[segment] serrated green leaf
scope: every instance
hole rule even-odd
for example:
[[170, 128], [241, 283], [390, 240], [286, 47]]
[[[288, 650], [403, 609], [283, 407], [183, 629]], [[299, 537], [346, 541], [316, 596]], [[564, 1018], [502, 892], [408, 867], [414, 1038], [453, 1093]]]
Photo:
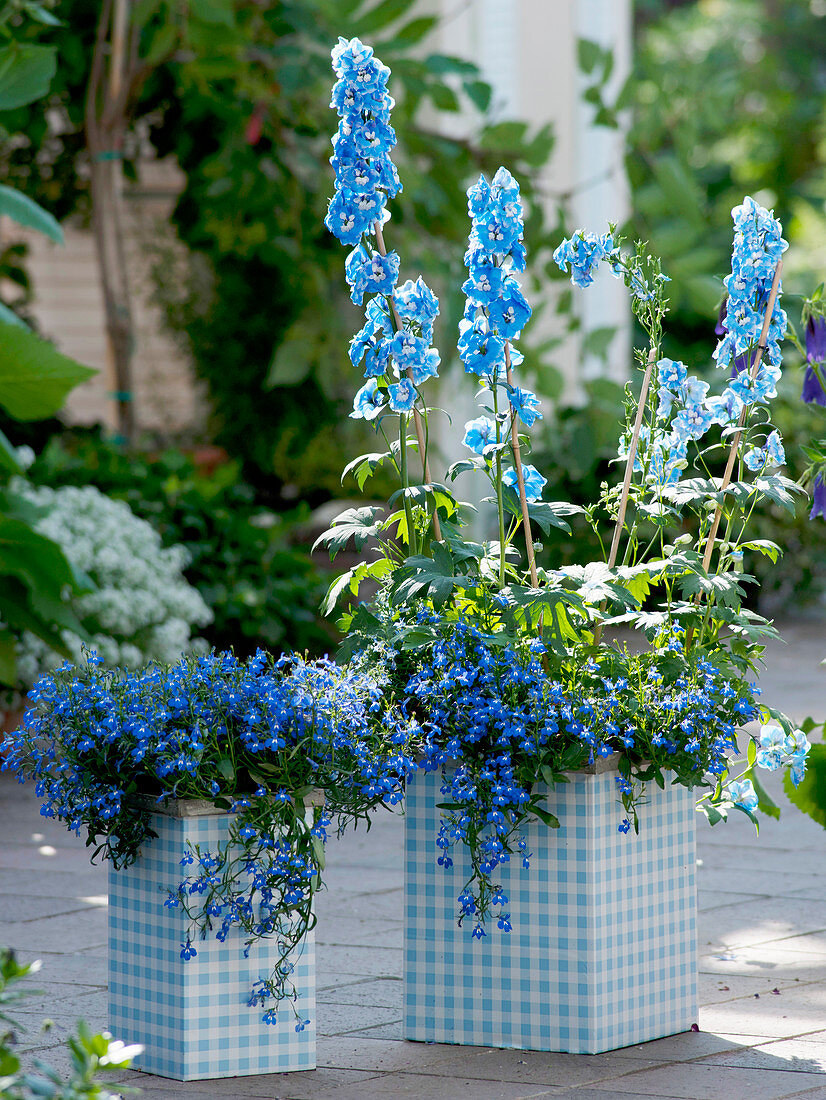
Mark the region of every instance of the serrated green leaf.
[[311, 549], [315, 550], [318, 546], [327, 546], [332, 561], [345, 546], [352, 537], [356, 549], [361, 549], [369, 539], [378, 537], [382, 525], [375, 520], [381, 509], [377, 506], [366, 506], [359, 508], [347, 509], [334, 519], [330, 528], [317, 538]]
[[773, 564], [776, 564], [782, 554], [781, 548], [775, 543], [769, 540], [761, 539], [745, 542], [740, 544], [740, 549], [748, 549], [755, 550], [765, 556], [769, 557]]
[[392, 459], [392, 454], [388, 452], [371, 452], [359, 456], [346, 465], [341, 476], [341, 483], [343, 484], [347, 476], [352, 473], [361, 491], [366, 482], [385, 461]]
[[408, 558], [402, 568], [398, 570], [391, 591], [391, 602], [396, 606], [428, 594], [437, 606], [443, 605], [461, 579], [455, 576], [453, 559], [448, 548], [441, 543], [433, 542], [430, 546], [432, 557], [418, 555]]

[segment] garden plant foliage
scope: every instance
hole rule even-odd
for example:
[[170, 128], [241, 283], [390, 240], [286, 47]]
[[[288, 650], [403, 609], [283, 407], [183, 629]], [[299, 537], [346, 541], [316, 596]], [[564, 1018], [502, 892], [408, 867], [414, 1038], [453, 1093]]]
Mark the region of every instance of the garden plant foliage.
[[139, 1046], [127, 1046], [107, 1033], [93, 1034], [84, 1022], [79, 1022], [75, 1033], [67, 1041], [71, 1057], [71, 1071], [69, 1079], [65, 1080], [51, 1067], [40, 1061], [35, 1062], [38, 1073], [22, 1072], [20, 1059], [15, 1051], [23, 1027], [14, 1017], [15, 1006], [22, 1006], [27, 992], [25, 980], [40, 970], [40, 961], [22, 965], [11, 950], [0, 947], [0, 1096], [5, 1100], [115, 1100], [135, 1090], [119, 1088], [117, 1093], [109, 1090], [99, 1079], [101, 1073], [128, 1068], [131, 1059], [143, 1049]]
[[[634, 807], [648, 781], [706, 788], [699, 804], [714, 824], [731, 810], [776, 812], [754, 769], [791, 766], [794, 782], [801, 780], [809, 741], [784, 716], [754, 703], [753, 673], [772, 625], [743, 607], [745, 551], [779, 557], [775, 543], [750, 539], [746, 526], [758, 500], [793, 509], [799, 487], [779, 472], [785, 459], [780, 433], [769, 423], [769, 404], [776, 395], [788, 318], [779, 303], [781, 256], [787, 247], [778, 220], [749, 196], [733, 210], [734, 238], [726, 317], [714, 357], [726, 380], [719, 394], [661, 351], [668, 279], [640, 242], [628, 249], [613, 227], [602, 236], [580, 231], [560, 244], [553, 257], [577, 287], [588, 288], [600, 263], [624, 283], [649, 346], [640, 353], [644, 392], [626, 400], [626, 425], [618, 448], [626, 479], [586, 508], [542, 499], [545, 478], [524, 459], [531, 443], [526, 433], [542, 415], [539, 399], [516, 379], [521, 356], [514, 343], [532, 314], [517, 277], [526, 265], [519, 184], [505, 167], [468, 189], [467, 305], [459, 328], [458, 353], [478, 386], [483, 415], [466, 423], [463, 442], [472, 455], [448, 470], [449, 482], [471, 473], [488, 480], [497, 519], [495, 538], [473, 543], [465, 535], [469, 508], [430, 474], [428, 386], [441, 361], [432, 338], [440, 302], [421, 278], [401, 282], [402, 259], [384, 243], [392, 224], [388, 205], [402, 187], [391, 157], [395, 144], [388, 70], [361, 41], [340, 39], [332, 58], [337, 78], [331, 104], [341, 119], [333, 141], [336, 188], [325, 224], [350, 249], [345, 276], [357, 303], [367, 294], [366, 323], [351, 343], [350, 358], [367, 379], [355, 396], [352, 417], [373, 422], [387, 449], [361, 456], [347, 466], [362, 487], [381, 466], [395, 470], [401, 485], [386, 506], [347, 510], [321, 539], [333, 556], [349, 543], [377, 548], [330, 587], [328, 610], [357, 593], [366, 578], [381, 583], [379, 599], [344, 612], [344, 657], [360, 652], [381, 671], [404, 712], [421, 725], [427, 769], [444, 768], [440, 864], [450, 863], [453, 844], [468, 845], [473, 871], [458, 904], [479, 938], [493, 907], [508, 904], [491, 875], [520, 848], [519, 826], [527, 813], [542, 814], [532, 787], [598, 757], [618, 757], [618, 791], [627, 815], [617, 826], [623, 831], [638, 823]], [[568, 518], [583, 511], [604, 553], [589, 564], [538, 569], [532, 530], [569, 529]], [[768, 720], [736, 779], [730, 775], [739, 725], [760, 715]], [[602, 638], [602, 631], [621, 624], [645, 633], [651, 647], [643, 659]], [[723, 478], [707, 466], [711, 454], [729, 457]], [[524, 541], [526, 569], [516, 540]]]
[[[399, 93], [395, 124], [402, 136], [406, 191], [397, 209], [406, 247], [436, 279], [455, 282], [457, 260], [434, 242], [460, 240], [462, 232], [461, 182], [480, 168], [491, 169], [503, 156], [520, 167], [527, 182], [547, 159], [553, 143], [550, 127], [531, 132], [524, 123], [487, 117], [492, 92], [473, 63], [421, 49], [439, 20], [416, 12], [414, 0], [369, 4], [364, 0], [213, 0], [208, 4], [155, 0], [130, 7], [131, 18], [142, 20], [141, 51], [147, 70], [133, 109], [133, 130], [126, 143], [124, 170], [134, 179], [143, 139], [162, 157], [173, 156], [185, 177], [173, 214], [175, 241], [156, 236], [158, 295], [169, 321], [208, 384], [214, 408], [213, 427], [218, 442], [243, 461], [245, 478], [277, 488], [287, 485], [314, 504], [341, 492], [336, 471], [341, 448], [365, 437], [354, 423], [341, 427], [342, 387], [338, 353], [348, 322], [347, 298], [338, 290], [337, 259], [320, 224], [329, 192], [319, 185], [328, 137], [325, 101], [328, 44], [340, 30], [371, 35], [394, 62]], [[72, 212], [88, 213], [88, 178], [83, 130], [83, 107], [99, 6], [86, 0], [61, 0], [61, 24], [28, 36], [57, 46], [62, 61], [52, 92], [53, 114], [21, 110], [17, 124], [32, 140], [6, 149], [5, 173], [62, 220]], [[435, 133], [429, 120], [433, 111], [453, 115], [465, 110], [474, 123], [471, 141]], [[536, 245], [549, 242], [538, 210], [528, 229]], [[462, 305], [455, 294], [451, 306], [457, 317]]]

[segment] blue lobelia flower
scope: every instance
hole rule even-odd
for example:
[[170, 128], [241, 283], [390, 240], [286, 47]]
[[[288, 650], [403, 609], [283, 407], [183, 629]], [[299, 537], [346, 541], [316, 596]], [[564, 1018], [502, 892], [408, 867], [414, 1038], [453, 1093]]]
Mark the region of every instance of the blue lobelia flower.
[[826, 482], [822, 474], [818, 474], [814, 480], [813, 489], [813, 503], [809, 518], [813, 519], [819, 516], [826, 521]]
[[[523, 464], [522, 470], [526, 499], [530, 502], [534, 502], [540, 499], [544, 487], [547, 481], [536, 468], [528, 464]], [[503, 482], [515, 490], [519, 490], [516, 469], [512, 466], [503, 474]]]
[[[826, 318], [810, 316], [806, 326], [805, 337], [807, 361], [802, 394], [802, 400], [806, 403], [815, 403], [826, 408], [826, 393], [821, 379], [826, 372]], [[820, 368], [819, 372], [815, 370], [815, 364]]]

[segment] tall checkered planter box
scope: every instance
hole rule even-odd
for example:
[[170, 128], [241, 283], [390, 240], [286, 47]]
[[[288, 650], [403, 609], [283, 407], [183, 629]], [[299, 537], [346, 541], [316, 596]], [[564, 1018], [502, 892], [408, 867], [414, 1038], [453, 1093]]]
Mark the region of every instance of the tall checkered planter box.
[[574, 1053], [598, 1053], [688, 1030], [697, 1020], [696, 910], [694, 797], [687, 788], [647, 786], [644, 805], [639, 806], [640, 834], [617, 832], [622, 813], [612, 772], [578, 773], [551, 791], [547, 806], [561, 823], [556, 831], [533, 819], [523, 830], [531, 857], [528, 872], [516, 856], [493, 874], [508, 895], [513, 931], [499, 932], [494, 919], [485, 939], [472, 939], [470, 926], [457, 927], [457, 897], [470, 876], [470, 863], [461, 844], [450, 851], [455, 865], [447, 871], [436, 864], [441, 773], [418, 773], [408, 783], [406, 796], [405, 869], [404, 1036], [412, 1040]]
[[316, 1066], [314, 934], [308, 933], [296, 958], [293, 979], [299, 994], [295, 1009], [310, 1023], [297, 1034], [293, 1012], [285, 1002], [276, 1025], [263, 1024], [261, 1007], [251, 1008], [247, 1003], [253, 984], [270, 973], [273, 959], [271, 946], [266, 939], [256, 941], [244, 958], [244, 935], [235, 927], [223, 944], [211, 936], [193, 941], [198, 955], [185, 962], [180, 951], [187, 938], [186, 916], [178, 909], [165, 908], [164, 900], [182, 879], [181, 858], [190, 843], [211, 850], [226, 842], [231, 817], [218, 813], [209, 803], [177, 803], [176, 816], [154, 814], [151, 825], [158, 837], [144, 844], [137, 862], [122, 871], [109, 870], [109, 1028], [121, 1041], [144, 1044], [144, 1052], [132, 1062], [136, 1069], [183, 1081], [310, 1069]]

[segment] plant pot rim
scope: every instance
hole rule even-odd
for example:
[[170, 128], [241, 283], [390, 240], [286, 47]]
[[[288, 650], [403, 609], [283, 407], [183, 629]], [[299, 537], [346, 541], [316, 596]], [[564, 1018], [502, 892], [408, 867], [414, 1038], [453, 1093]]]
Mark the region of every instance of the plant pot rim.
[[[188, 799], [168, 798], [159, 803], [147, 798], [146, 801], [153, 812], [167, 817], [180, 818], [191, 818], [228, 815], [230, 811], [224, 810], [215, 805], [214, 801], [207, 799]], [[302, 798], [306, 807], [317, 807], [324, 806], [326, 801], [325, 792], [319, 789], [314, 789]]]

